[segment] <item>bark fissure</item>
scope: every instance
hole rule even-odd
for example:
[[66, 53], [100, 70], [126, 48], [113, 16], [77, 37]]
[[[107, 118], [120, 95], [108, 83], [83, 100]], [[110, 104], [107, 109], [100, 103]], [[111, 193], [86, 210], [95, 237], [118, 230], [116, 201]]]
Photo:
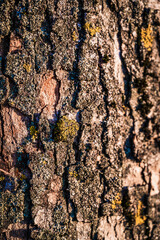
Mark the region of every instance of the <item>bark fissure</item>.
[[73, 98], [71, 103], [74, 108], [77, 108], [76, 105], [79, 93], [81, 90], [81, 83], [79, 77], [79, 71], [78, 66], [79, 60], [81, 56], [82, 47], [86, 37], [86, 32], [84, 28], [85, 22], [85, 11], [83, 9], [84, 4], [83, 0], [78, 0], [78, 10], [79, 8], [78, 17], [78, 22], [80, 25], [79, 27], [78, 25], [79, 39], [79, 43], [77, 45], [75, 53], [75, 62], [73, 64], [73, 69], [71, 73], [71, 78], [74, 78], [74, 91]]
[[120, 12], [119, 2], [117, 0], [117, 6], [119, 11], [116, 14], [117, 16], [118, 32], [117, 36], [119, 40], [120, 58], [122, 63], [122, 67], [125, 78], [124, 77], [125, 95], [126, 99], [125, 100], [125, 106], [129, 108], [130, 112], [130, 116], [133, 121], [133, 124], [131, 128], [129, 133], [129, 137], [126, 139], [126, 143], [124, 147], [129, 148], [130, 148], [130, 153], [128, 157], [129, 157], [132, 159], [137, 161], [137, 158], [135, 154], [135, 147], [133, 139], [134, 139], [135, 124], [135, 120], [132, 112], [133, 112], [132, 108], [130, 104], [131, 92], [131, 87], [132, 77], [127, 68], [127, 66], [125, 62], [125, 58], [123, 57], [122, 50], [122, 41], [121, 30], [122, 32], [121, 23], [121, 17], [122, 19]]
[[99, 82], [102, 87], [102, 90], [104, 94], [104, 100], [106, 115], [104, 119], [103, 118], [102, 127], [102, 132], [101, 136], [102, 148], [102, 152], [106, 158], [107, 158], [110, 165], [111, 167], [111, 162], [110, 162], [108, 154], [106, 152], [106, 148], [108, 140], [109, 139], [105, 139], [106, 131], [107, 133], [107, 128], [106, 123], [109, 117], [108, 102], [108, 90], [105, 85], [104, 82], [105, 81], [104, 76], [104, 71], [102, 67], [102, 55], [100, 51], [101, 50], [98, 50], [98, 54], [99, 60], [98, 59], [99, 73]]
[[47, 239], [87, 240], [92, 239], [158, 239], [159, 235], [159, 143], [159, 72], [160, 49], [158, 45], [159, 41], [159, 29], [158, 0], [139, 1], [97, 0], [90, 1], [84, 0], [11, 0], [0, 3], [0, 44], [0, 99], [0, 238], [8, 240], [17, 238], [38, 240]]
[[4, 136], [4, 122], [3, 117], [1, 112], [2, 110], [2, 105], [0, 109], [0, 114], [1, 126], [1, 130], [2, 134], [1, 139], [1, 156], [3, 161], [5, 161], [4, 158], [3, 152], [4, 140], [3, 142]]

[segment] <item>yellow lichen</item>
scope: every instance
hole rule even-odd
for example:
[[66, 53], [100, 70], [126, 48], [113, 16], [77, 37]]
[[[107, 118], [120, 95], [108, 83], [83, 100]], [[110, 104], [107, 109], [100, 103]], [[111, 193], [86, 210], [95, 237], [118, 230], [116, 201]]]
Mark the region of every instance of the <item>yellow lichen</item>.
[[101, 29], [99, 28], [101, 27], [95, 27], [95, 25], [88, 22], [86, 22], [84, 26], [85, 30], [87, 30], [91, 36], [94, 36], [98, 31], [99, 33]]
[[72, 35], [73, 41], [77, 41], [78, 37], [76, 33], [76, 31], [74, 31]]
[[152, 44], [154, 39], [153, 34], [153, 32], [150, 24], [149, 23], [148, 28], [144, 29], [146, 28], [142, 28], [141, 31], [141, 40], [143, 43], [145, 48], [149, 51], [151, 51]]
[[119, 206], [122, 202], [121, 201], [120, 193], [117, 193], [117, 194], [114, 200], [112, 200], [112, 209], [115, 209], [118, 204]]
[[146, 216], [143, 216], [142, 212], [143, 208], [143, 205], [141, 201], [139, 201], [138, 204], [138, 208], [136, 213], [135, 216], [136, 225], [140, 225], [144, 223], [146, 219]]
[[27, 178], [23, 173], [20, 178], [21, 182], [22, 181]]
[[30, 134], [32, 137], [32, 139], [33, 141], [37, 139], [38, 137], [38, 132], [33, 125], [32, 127], [31, 125], [30, 130]]
[[76, 134], [79, 129], [79, 124], [74, 120], [70, 120], [65, 116], [63, 116], [58, 122], [55, 127], [54, 132], [54, 140], [59, 142], [60, 141], [67, 141], [71, 138], [76, 135]]
[[6, 180], [5, 179], [5, 177], [4, 176], [0, 176], [0, 181]]
[[14, 106], [15, 104], [12, 100], [9, 102], [11, 106]]
[[31, 71], [31, 64], [24, 64], [23, 66], [28, 73]]
[[77, 176], [78, 178], [78, 173], [77, 175], [76, 171], [72, 171], [74, 172], [70, 171], [69, 174], [70, 175], [76, 178]]
[[124, 105], [122, 105], [124, 115], [126, 113], [127, 107]]

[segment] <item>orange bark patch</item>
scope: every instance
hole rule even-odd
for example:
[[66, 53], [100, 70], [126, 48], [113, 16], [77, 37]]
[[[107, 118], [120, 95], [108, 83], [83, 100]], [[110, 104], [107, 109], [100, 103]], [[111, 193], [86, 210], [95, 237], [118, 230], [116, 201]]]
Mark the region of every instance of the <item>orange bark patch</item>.
[[4, 127], [3, 146], [3, 152], [4, 160], [9, 163], [10, 167], [15, 160], [16, 162], [15, 154], [17, 150], [17, 147], [20, 146], [23, 141], [28, 134], [26, 123], [27, 121], [27, 117], [25, 117], [16, 110], [12, 108], [6, 107], [5, 106], [2, 110], [2, 115], [4, 123]]
[[56, 89], [57, 83], [53, 76], [53, 72], [51, 71], [49, 71], [49, 72], [43, 75], [41, 79], [42, 85], [42, 86], [40, 90], [39, 99], [39, 108], [41, 109], [45, 107], [46, 107], [45, 110], [44, 110], [48, 119], [52, 117], [54, 113], [54, 109], [56, 101]]

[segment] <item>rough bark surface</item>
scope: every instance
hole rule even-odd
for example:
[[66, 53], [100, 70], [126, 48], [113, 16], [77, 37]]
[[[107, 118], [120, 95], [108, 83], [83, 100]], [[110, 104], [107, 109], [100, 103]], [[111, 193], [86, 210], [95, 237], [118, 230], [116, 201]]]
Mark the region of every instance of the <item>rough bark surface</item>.
[[160, 177], [160, 100], [159, 96], [160, 86], [160, 4], [159, 0], [7, 0], [1, 0], [0, 5], [0, 115], [0, 238], [9, 240], [22, 239], [49, 240], [53, 239], [62, 240], [100, 240], [149, 239], [158, 240], [160, 235]]

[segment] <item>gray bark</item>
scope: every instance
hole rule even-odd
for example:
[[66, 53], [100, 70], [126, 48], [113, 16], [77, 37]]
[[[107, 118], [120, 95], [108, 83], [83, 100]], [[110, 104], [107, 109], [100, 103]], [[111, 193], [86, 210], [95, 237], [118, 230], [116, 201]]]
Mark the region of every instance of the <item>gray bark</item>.
[[160, 182], [159, 178], [160, 166], [160, 160], [159, 147], [160, 143], [159, 122], [160, 110], [159, 106], [160, 74], [160, 4], [158, 0], [88, 0], [1, 0], [0, 51], [1, 58], [0, 71], [0, 178], [0, 239], [43, 239], [90, 240], [159, 239], [160, 219], [160, 205], [159, 198]]

